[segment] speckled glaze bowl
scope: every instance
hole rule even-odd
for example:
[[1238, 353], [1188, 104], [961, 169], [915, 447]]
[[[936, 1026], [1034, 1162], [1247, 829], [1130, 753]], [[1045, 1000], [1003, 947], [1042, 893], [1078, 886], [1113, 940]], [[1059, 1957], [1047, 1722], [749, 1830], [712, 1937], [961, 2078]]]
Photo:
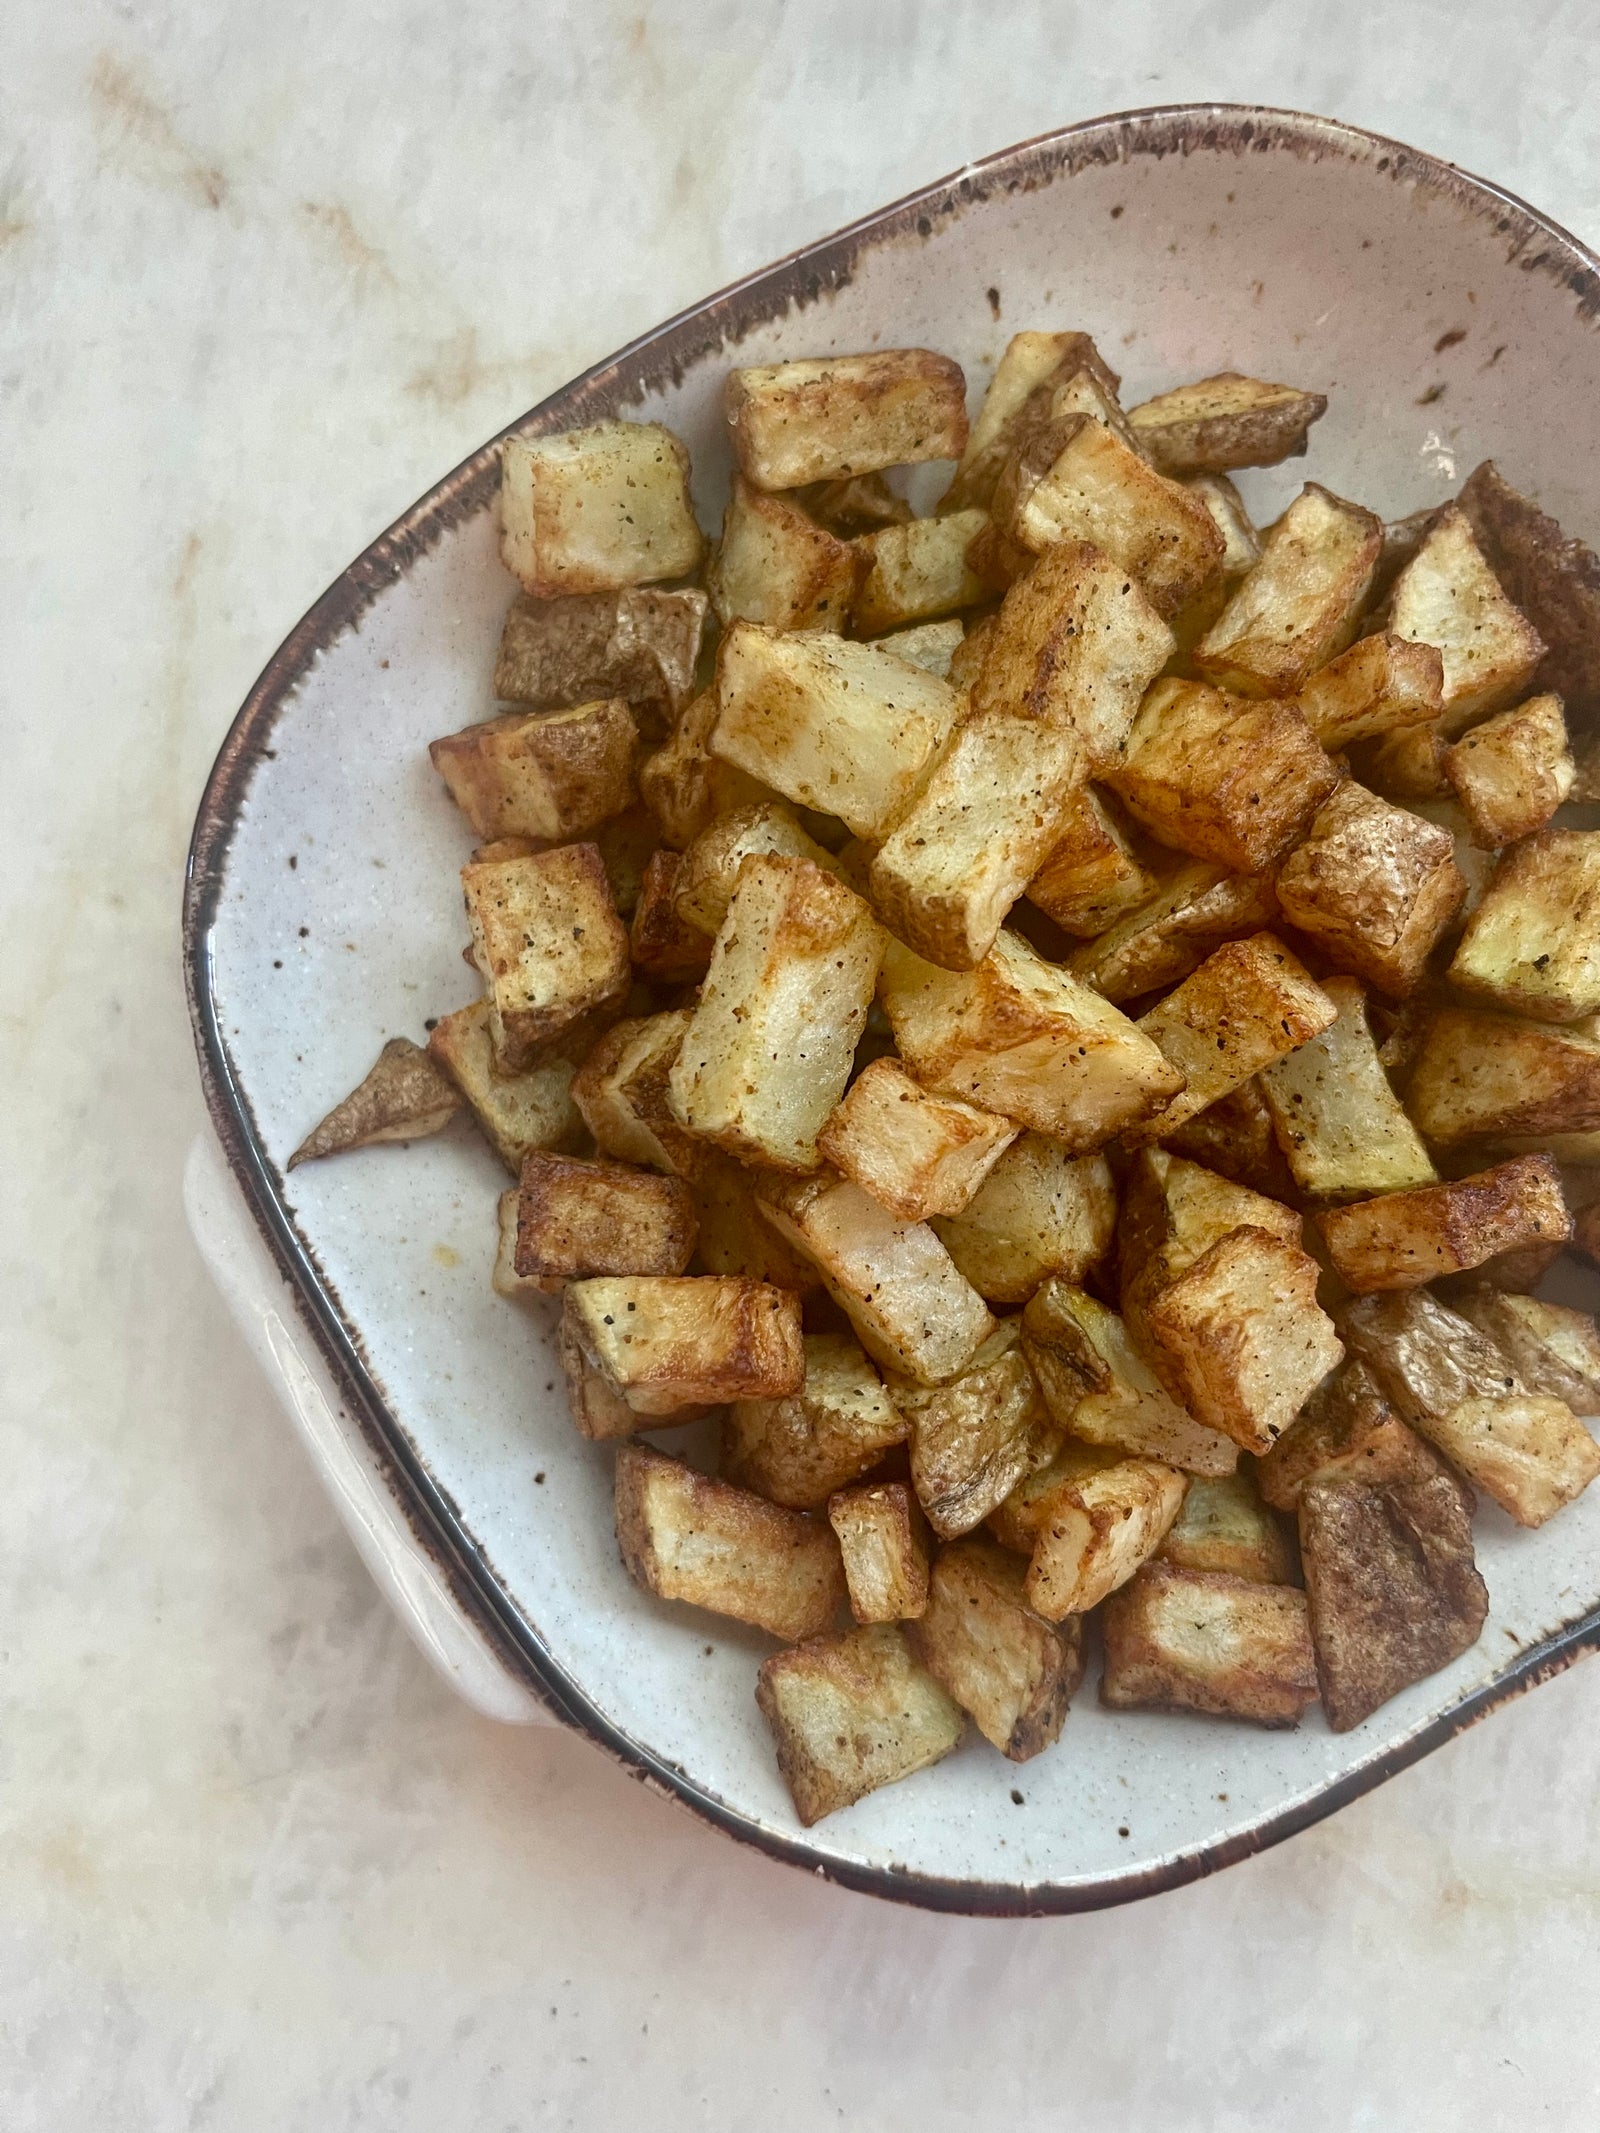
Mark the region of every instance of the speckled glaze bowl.
[[[496, 1159], [465, 1127], [408, 1150], [376, 1149], [285, 1175], [285, 1159], [311, 1123], [368, 1068], [381, 1042], [470, 997], [454, 877], [470, 838], [427, 763], [426, 741], [487, 714], [497, 632], [512, 590], [496, 556], [496, 444], [486, 444], [355, 561], [277, 652], [231, 729], [199, 806], [184, 907], [185, 953], [202, 1077], [222, 1150], [342, 1392], [459, 1603], [563, 1719], [732, 1835], [856, 1888], [953, 1910], [1021, 1914], [1095, 1907], [1172, 1886], [1245, 1856], [1330, 1812], [1600, 1640], [1600, 1488], [1539, 1534], [1520, 1534], [1490, 1505], [1477, 1523], [1493, 1611], [1479, 1645], [1339, 1738], [1314, 1715], [1292, 1733], [1097, 1707], [1091, 1677], [1054, 1750], [1017, 1768], [974, 1738], [945, 1763], [804, 1831], [795, 1820], [752, 1696], [763, 1639], [645, 1598], [626, 1579], [611, 1534], [608, 1454], [579, 1440], [564, 1410], [550, 1327], [490, 1293]], [[1009, 333], [1026, 325], [1084, 328], [1123, 372], [1128, 399], [1230, 366], [1327, 392], [1310, 459], [1241, 479], [1258, 520], [1270, 517], [1308, 474], [1390, 516], [1441, 500], [1488, 453], [1577, 533], [1600, 536], [1598, 264], [1575, 240], [1505, 193], [1405, 147], [1315, 117], [1208, 105], [1134, 113], [1080, 125], [990, 158], [708, 299], [562, 389], [515, 426], [537, 434], [624, 411], [665, 420], [691, 444], [702, 520], [716, 522], [730, 465], [718, 403], [727, 365], [913, 343], [953, 353], [978, 395]]]

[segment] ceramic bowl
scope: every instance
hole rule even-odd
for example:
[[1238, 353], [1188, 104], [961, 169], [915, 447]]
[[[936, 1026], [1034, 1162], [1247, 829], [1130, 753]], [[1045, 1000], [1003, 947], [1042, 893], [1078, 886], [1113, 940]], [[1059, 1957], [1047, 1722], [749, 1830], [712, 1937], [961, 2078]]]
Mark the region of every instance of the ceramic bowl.
[[[359, 558], [286, 640], [234, 723], [199, 806], [184, 911], [188, 976], [206, 1097], [227, 1158], [331, 1368], [458, 1599], [564, 1719], [732, 1835], [853, 1887], [951, 1909], [1022, 1914], [1092, 1907], [1170, 1886], [1262, 1848], [1370, 1787], [1600, 1639], [1600, 1488], [1539, 1534], [1520, 1534], [1490, 1505], [1477, 1522], [1493, 1613], [1476, 1647], [1339, 1738], [1315, 1714], [1286, 1734], [1180, 1716], [1105, 1713], [1087, 1685], [1055, 1749], [1018, 1768], [974, 1738], [943, 1764], [804, 1831], [795, 1819], [752, 1697], [762, 1639], [647, 1599], [626, 1579], [611, 1534], [608, 1455], [579, 1440], [565, 1412], [550, 1327], [489, 1291], [498, 1163], [466, 1127], [407, 1150], [375, 1149], [285, 1175], [287, 1153], [396, 1032], [412, 1035], [472, 994], [454, 875], [471, 840], [426, 762], [426, 741], [489, 714], [492, 657], [512, 586], [496, 558], [496, 444], [486, 444]], [[716, 523], [730, 467], [719, 396], [727, 365], [919, 343], [957, 356], [977, 397], [1008, 334], [1026, 325], [1087, 328], [1123, 375], [1128, 400], [1229, 366], [1321, 390], [1330, 401], [1308, 459], [1241, 479], [1258, 521], [1271, 516], [1309, 475], [1391, 517], [1443, 499], [1485, 454], [1585, 538], [1600, 536], [1600, 487], [1589, 462], [1600, 425], [1600, 274], [1584, 248], [1516, 199], [1413, 150], [1314, 117], [1209, 105], [1135, 113], [1075, 127], [988, 159], [708, 299], [556, 393], [514, 427], [537, 434], [623, 412], [665, 420], [690, 443], [703, 522]]]

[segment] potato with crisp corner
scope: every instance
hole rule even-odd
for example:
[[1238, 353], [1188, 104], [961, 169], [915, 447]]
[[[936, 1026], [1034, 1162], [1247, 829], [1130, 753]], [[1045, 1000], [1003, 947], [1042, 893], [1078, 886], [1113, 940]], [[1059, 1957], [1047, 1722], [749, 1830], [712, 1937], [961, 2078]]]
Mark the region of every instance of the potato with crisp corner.
[[711, 754], [708, 744], [718, 716], [715, 690], [705, 690], [685, 707], [670, 738], [639, 763], [637, 778], [641, 799], [663, 842], [685, 850], [708, 825], [723, 814], [763, 804], [772, 797], [760, 782]]
[[887, 527], [859, 537], [855, 544], [863, 574], [854, 604], [854, 623], [859, 634], [870, 635], [945, 616], [986, 601], [989, 591], [967, 564], [967, 548], [989, 520], [984, 512], [973, 509]]
[[842, 480], [894, 466], [962, 456], [968, 440], [964, 375], [952, 359], [924, 349], [911, 348], [732, 369], [725, 388], [726, 415], [741, 470], [746, 479], [761, 490], [788, 490], [821, 480]]
[[1600, 704], [1600, 560], [1584, 542], [1565, 534], [1559, 523], [1505, 481], [1492, 460], [1481, 464], [1463, 487], [1458, 502], [1504, 590], [1544, 640], [1547, 649], [1537, 677], [1542, 684], [1588, 715]]
[[1368, 594], [1382, 548], [1382, 524], [1371, 513], [1310, 482], [1264, 537], [1260, 560], [1244, 578], [1194, 653], [1195, 669], [1220, 687], [1240, 696], [1292, 696], [1314, 672], [1349, 645]]
[[619, 697], [656, 715], [677, 715], [692, 695], [709, 604], [706, 593], [692, 586], [669, 590], [628, 586], [613, 591], [538, 598], [519, 592], [506, 617], [493, 676], [493, 694], [502, 701], [546, 707], [582, 704]]
[[689, 496], [689, 455], [679, 439], [661, 425], [611, 420], [555, 435], [510, 437], [501, 448], [501, 550], [507, 568], [535, 597], [602, 592], [689, 575], [700, 565], [704, 545]]
[[1488, 1286], [1453, 1297], [1453, 1308], [1498, 1344], [1532, 1393], [1560, 1399], [1580, 1415], [1600, 1413], [1600, 1334], [1591, 1315], [1524, 1294], [1515, 1294]]
[[456, 1085], [427, 1052], [404, 1037], [386, 1041], [377, 1060], [359, 1085], [329, 1112], [289, 1157], [286, 1169], [332, 1154], [385, 1142], [409, 1142], [439, 1132], [461, 1108], [462, 1096]]
[[669, 1174], [690, 1174], [696, 1149], [666, 1109], [667, 1078], [693, 1014], [689, 1009], [674, 1009], [653, 1016], [628, 1018], [612, 1026], [592, 1049], [572, 1081], [573, 1100], [602, 1154]]
[[1060, 820], [1058, 837], [1045, 862], [1027, 886], [1026, 897], [1068, 935], [1093, 940], [1120, 918], [1148, 903], [1160, 888], [1156, 878], [1134, 851], [1126, 835], [1091, 786], [1079, 786], [1069, 795]]
[[516, 1075], [502, 1072], [495, 1062], [488, 1000], [481, 999], [439, 1020], [428, 1038], [428, 1055], [449, 1077], [467, 1101], [483, 1133], [512, 1174], [518, 1175], [529, 1150], [572, 1151], [581, 1141], [585, 1124], [572, 1093], [576, 1079], [571, 1061], [556, 1057]]
[[518, 837], [557, 841], [580, 838], [635, 800], [634, 761], [638, 745], [638, 729], [625, 701], [614, 699], [570, 708], [500, 716], [430, 743], [429, 758], [479, 839]]
[[1283, 1512], [1296, 1510], [1302, 1490], [1313, 1481], [1352, 1481], [1370, 1487], [1424, 1480], [1441, 1471], [1439, 1457], [1394, 1411], [1366, 1362], [1352, 1357], [1322, 1382], [1291, 1426], [1256, 1463], [1256, 1480], [1265, 1501]]
[[1573, 790], [1577, 772], [1569, 747], [1561, 698], [1547, 693], [1484, 720], [1445, 751], [1442, 769], [1464, 807], [1476, 843], [1491, 849], [1499, 849], [1544, 827]]
[[873, 1060], [854, 1081], [817, 1137], [822, 1160], [864, 1189], [900, 1220], [911, 1222], [958, 1214], [971, 1200], [1018, 1132], [1016, 1124], [953, 1098], [939, 1096], [921, 1087], [892, 1056]]
[[1286, 1586], [1295, 1583], [1292, 1554], [1284, 1532], [1249, 1475], [1238, 1471], [1220, 1478], [1192, 1478], [1177, 1517], [1158, 1550], [1156, 1559], [1184, 1570], [1221, 1573], [1268, 1585]]
[[[1281, 1149], [1261, 1076], [1252, 1076], [1179, 1126], [1164, 1133], [1161, 1145], [1168, 1151], [1278, 1201], [1292, 1200], [1298, 1188]], [[1298, 1058], [1315, 1051], [1320, 1038], [1290, 1057]]]
[[1031, 427], [1047, 416], [1049, 400], [1057, 386], [1087, 369], [1114, 401], [1121, 380], [1104, 364], [1090, 336], [1082, 333], [1025, 331], [1012, 336], [997, 365], [970, 433], [958, 470], [939, 508], [943, 511], [989, 506], [999, 477]]
[[806, 859], [830, 874], [840, 874], [840, 863], [808, 834], [785, 803], [769, 799], [759, 804], [720, 815], [687, 846], [676, 895], [679, 917], [706, 936], [713, 939], [723, 926], [744, 859], [752, 855], [772, 855]]
[[585, 1430], [585, 1434], [620, 1434], [738, 1399], [779, 1399], [799, 1390], [804, 1380], [800, 1298], [791, 1291], [734, 1276], [599, 1276], [571, 1281], [565, 1289], [561, 1327], [562, 1361], [575, 1397], [581, 1388], [588, 1394], [579, 1425], [609, 1410], [613, 1427]]
[[1326, 411], [1326, 396], [1225, 371], [1159, 395], [1128, 411], [1128, 419], [1139, 444], [1159, 470], [1171, 475], [1226, 472], [1246, 467], [1271, 466], [1306, 452], [1309, 428]]
[[1068, 958], [1071, 973], [1116, 1004], [1174, 984], [1195, 971], [1217, 945], [1271, 925], [1280, 915], [1270, 876], [1232, 874], [1209, 861], [1194, 861], [1178, 867], [1152, 895]]
[[476, 963], [485, 979], [496, 1065], [514, 1074], [535, 1065], [555, 1051], [592, 1041], [594, 1031], [621, 1013], [631, 978], [628, 936], [617, 911], [599, 852], [593, 844], [579, 842], [516, 859], [469, 864], [460, 871]]
[[912, 1491], [903, 1483], [860, 1484], [834, 1493], [827, 1503], [828, 1518], [841, 1548], [851, 1613], [859, 1624], [912, 1620], [922, 1616], [928, 1606], [930, 1571], [926, 1524]]
[[1295, 700], [1320, 743], [1330, 751], [1341, 751], [1355, 741], [1403, 732], [1438, 720], [1443, 703], [1443, 662], [1438, 647], [1384, 633], [1363, 637], [1302, 681]]
[[1467, 895], [1467, 881], [1456, 862], [1454, 840], [1448, 831], [1346, 779], [1317, 811], [1303, 841], [1286, 857], [1276, 876], [1276, 894], [1285, 917], [1336, 962], [1392, 997], [1403, 997], [1423, 982], [1429, 957]]
[[792, 1509], [820, 1510], [832, 1495], [868, 1474], [907, 1435], [907, 1423], [857, 1340], [849, 1334], [817, 1334], [804, 1337], [804, 1383], [782, 1398], [741, 1400], [734, 1403], [723, 1425], [721, 1471], [726, 1479]]
[[945, 1383], [929, 1386], [890, 1379], [890, 1393], [908, 1423], [911, 1482], [931, 1527], [944, 1540], [973, 1530], [1004, 1500], [1024, 1475], [1047, 1458], [1058, 1440], [1020, 1341], [1019, 1323], [1013, 1319], [1000, 1323], [961, 1370]]
[[1085, 1669], [1081, 1617], [1048, 1624], [1027, 1604], [1024, 1564], [994, 1543], [974, 1536], [943, 1550], [934, 1566], [928, 1603], [912, 1636], [924, 1663], [995, 1748], [1013, 1762], [1025, 1762], [1048, 1747], [1058, 1736]]
[[1365, 992], [1358, 981], [1343, 976], [1322, 979], [1321, 989], [1337, 1010], [1337, 1020], [1297, 1050], [1263, 1070], [1259, 1084], [1272, 1126], [1297, 1188], [1313, 1201], [1359, 1197], [1432, 1184], [1437, 1174], [1417, 1131], [1395, 1094], [1379, 1058], [1368, 1021]]
[[742, 618], [781, 631], [813, 629], [844, 630], [865, 570], [859, 549], [817, 525], [800, 507], [782, 496], [767, 494], [736, 474], [721, 533], [707, 576], [711, 601], [723, 625]]
[[1537, 630], [1506, 596], [1477, 543], [1468, 516], [1455, 504], [1437, 514], [1415, 557], [1402, 570], [1391, 593], [1389, 626], [1394, 635], [1438, 646], [1443, 662], [1442, 726], [1447, 738], [1458, 734], [1484, 716], [1515, 700], [1528, 687], [1546, 651]]
[[1058, 1275], [1076, 1284], [1108, 1254], [1115, 1230], [1116, 1196], [1111, 1171], [1102, 1154], [1073, 1155], [1060, 1142], [1030, 1131], [1011, 1143], [963, 1211], [934, 1219], [933, 1226], [959, 1268], [989, 1302], [1024, 1303], [1046, 1278]]
[[512, 1264], [517, 1278], [550, 1293], [561, 1292], [569, 1281], [601, 1275], [681, 1275], [693, 1254], [698, 1228], [691, 1195], [683, 1181], [609, 1162], [536, 1151], [524, 1158], [517, 1197], [516, 1238]]
[[1571, 1235], [1571, 1219], [1564, 1202], [1558, 1168], [1550, 1157], [1522, 1156], [1470, 1176], [1372, 1198], [1325, 1211], [1316, 1217], [1335, 1270], [1353, 1292], [1360, 1294], [1417, 1287], [1442, 1276], [1471, 1271], [1502, 1253], [1544, 1243], [1560, 1243]]
[[1449, 969], [1450, 983], [1499, 1007], [1544, 1021], [1569, 1024], [1600, 1011], [1600, 832], [1545, 829], [1529, 837], [1503, 856], [1465, 930]]
[[1039, 1615], [1052, 1622], [1089, 1611], [1128, 1581], [1159, 1547], [1180, 1511], [1190, 1481], [1182, 1472], [1148, 1459], [1124, 1458], [1062, 1483], [1043, 1500], [1025, 1582], [1027, 1601]]
[[1191, 1571], [1152, 1562], [1108, 1602], [1103, 1616], [1104, 1654], [1100, 1701], [1113, 1709], [1156, 1708], [1239, 1718], [1274, 1727], [1292, 1726], [1317, 1698], [1318, 1687], [1306, 1596], [1298, 1590], [1212, 1572]]
[[1561, 1134], [1600, 1129], [1600, 1031], [1592, 1020], [1561, 1026], [1442, 1003], [1434, 1007], [1424, 1022], [1406, 1089], [1406, 1106], [1420, 1133], [1436, 1147], [1448, 1148], [1480, 1139]]

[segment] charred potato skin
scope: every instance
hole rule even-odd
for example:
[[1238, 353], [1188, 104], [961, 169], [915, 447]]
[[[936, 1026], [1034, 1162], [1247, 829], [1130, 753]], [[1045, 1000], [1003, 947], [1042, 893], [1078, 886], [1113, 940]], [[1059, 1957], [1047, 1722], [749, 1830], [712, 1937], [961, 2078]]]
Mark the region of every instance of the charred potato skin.
[[796, 1391], [778, 1399], [736, 1400], [723, 1426], [721, 1470], [724, 1479], [792, 1510], [821, 1510], [835, 1493], [857, 1482], [907, 1437], [907, 1424], [859, 1343], [849, 1334], [817, 1334], [804, 1337], [804, 1381]]
[[681, 441], [661, 425], [612, 420], [553, 436], [509, 438], [501, 451], [502, 555], [508, 568], [531, 596], [591, 594], [688, 575], [700, 565], [704, 546], [689, 497], [689, 454]]
[[1220, 474], [1248, 467], [1271, 466], [1306, 452], [1310, 427], [1327, 411], [1326, 395], [1256, 380], [1235, 372], [1225, 372], [1157, 396], [1127, 411], [1137, 443], [1160, 471], [1169, 475]]
[[1458, 503], [1509, 598], [1525, 615], [1547, 645], [1538, 678], [1542, 686], [1555, 691], [1588, 715], [1600, 707], [1600, 558], [1582, 542], [1565, 534], [1557, 522], [1504, 480], [1492, 459], [1481, 464], [1464, 485]]
[[375, 1064], [357, 1087], [328, 1113], [290, 1156], [285, 1168], [290, 1171], [306, 1161], [383, 1142], [407, 1142], [439, 1132], [462, 1106], [461, 1092], [427, 1052], [404, 1037], [386, 1041]]
[[678, 715], [692, 694], [709, 604], [706, 594], [693, 586], [666, 590], [628, 587], [618, 591], [539, 599], [520, 592], [508, 613], [494, 670], [493, 693], [504, 702], [544, 707], [572, 706], [617, 697], [656, 714]]

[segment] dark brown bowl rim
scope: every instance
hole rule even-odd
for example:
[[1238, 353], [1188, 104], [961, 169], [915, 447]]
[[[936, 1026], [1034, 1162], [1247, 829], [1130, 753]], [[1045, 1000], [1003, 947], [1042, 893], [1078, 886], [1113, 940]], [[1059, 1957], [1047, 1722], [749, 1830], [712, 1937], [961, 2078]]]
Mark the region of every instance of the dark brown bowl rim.
[[[1036, 1916], [1099, 1909], [1181, 1886], [1285, 1840], [1432, 1752], [1497, 1706], [1545, 1680], [1600, 1644], [1600, 1607], [1520, 1653], [1500, 1675], [1406, 1738], [1292, 1806], [1226, 1838], [1175, 1853], [1154, 1866], [1079, 1882], [1023, 1884], [948, 1877], [827, 1857], [802, 1832], [788, 1837], [729, 1807], [687, 1773], [621, 1733], [599, 1712], [515, 1609], [448, 1496], [425, 1471], [389, 1407], [356, 1333], [285, 1207], [282, 1176], [267, 1155], [219, 1025], [208, 948], [234, 831], [281, 707], [323, 651], [447, 532], [487, 503], [495, 483], [499, 436], [473, 454], [392, 525], [333, 583], [274, 653], [233, 722], [209, 776], [198, 809], [187, 861], [182, 929], [185, 978], [206, 1105], [231, 1170], [325, 1362], [418, 1536], [464, 1608], [508, 1664], [558, 1714], [654, 1789], [683, 1802], [715, 1827], [783, 1862], [859, 1891], [939, 1911], [992, 1916]], [[1075, 124], [996, 153], [758, 271], [666, 321], [546, 399], [502, 433], [559, 429], [614, 413], [706, 353], [735, 344], [753, 327], [849, 282], [861, 251], [891, 238], [924, 236], [994, 192], [1036, 190], [1080, 169], [1146, 155], [1286, 152], [1303, 159], [1340, 158], [1452, 199], [1492, 225], [1522, 266], [1568, 286], [1582, 316], [1600, 314], [1600, 261], [1571, 234], [1504, 189], [1408, 146], [1334, 120], [1283, 110], [1220, 103], [1140, 108]]]

